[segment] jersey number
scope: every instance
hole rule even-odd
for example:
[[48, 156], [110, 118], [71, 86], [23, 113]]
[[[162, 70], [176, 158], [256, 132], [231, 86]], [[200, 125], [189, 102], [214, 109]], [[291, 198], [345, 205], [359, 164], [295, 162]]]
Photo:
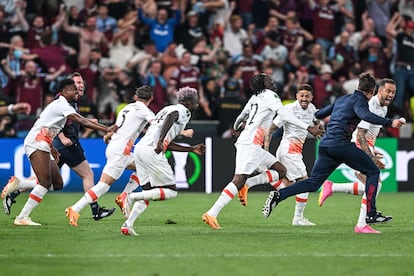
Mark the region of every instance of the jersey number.
[[254, 117], [256, 116], [258, 109], [258, 104], [256, 103], [252, 104], [251, 105], [251, 110], [253, 111], [252, 115], [250, 119], [250, 122], [248, 123], [249, 125], [253, 124]]
[[130, 111], [128, 110], [124, 110], [122, 113], [122, 121], [119, 127], [117, 128], [121, 128], [123, 125], [126, 119], [126, 114]]

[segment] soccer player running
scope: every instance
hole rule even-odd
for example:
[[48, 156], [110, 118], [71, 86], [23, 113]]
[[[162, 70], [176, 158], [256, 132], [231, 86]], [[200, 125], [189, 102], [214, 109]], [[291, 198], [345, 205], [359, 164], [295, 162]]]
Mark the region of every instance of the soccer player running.
[[[283, 127], [283, 136], [279, 146], [276, 152], [276, 157], [287, 169], [286, 175], [283, 179], [283, 184], [278, 187], [279, 188], [285, 187], [291, 185], [297, 181], [303, 180], [307, 178], [307, 171], [306, 166], [303, 160], [302, 152], [304, 144], [308, 135], [307, 131], [292, 124], [283, 121], [279, 115], [273, 121], [272, 125], [268, 132], [265, 142], [265, 149], [269, 148], [272, 133], [278, 128]], [[312, 125], [319, 125], [319, 120], [314, 119], [314, 113], [316, 112], [316, 108], [311, 102], [313, 98], [313, 88], [308, 84], [302, 84], [298, 86], [296, 96], [296, 101], [283, 107], [307, 124]], [[292, 221], [292, 225], [299, 226], [313, 226], [316, 225], [304, 217], [304, 210], [307, 204], [309, 193], [297, 194], [293, 220]]]
[[178, 90], [177, 94], [178, 104], [167, 106], [160, 110], [151, 124], [143, 138], [138, 142], [134, 149], [134, 158], [138, 177], [142, 185], [143, 191], [129, 194], [123, 193], [123, 207], [126, 205], [133, 206], [128, 218], [121, 227], [121, 232], [126, 235], [138, 235], [133, 228], [135, 220], [146, 210], [150, 200], [165, 200], [177, 197], [177, 191], [174, 174], [172, 169], [165, 157], [165, 150], [184, 152], [193, 152], [199, 155], [204, 154], [205, 150], [205, 146], [201, 144], [193, 146], [183, 146], [178, 144], [173, 141], [184, 129], [191, 118], [191, 112], [197, 110], [199, 98], [196, 88], [185, 87]]
[[[253, 94], [234, 123], [234, 129], [239, 130], [244, 123], [245, 125], [244, 129], [240, 134], [235, 145], [236, 147], [236, 164], [235, 173], [233, 178], [222, 191], [218, 199], [208, 211], [202, 215], [202, 220], [213, 229], [222, 229], [217, 220], [219, 213], [234, 197], [244, 185], [251, 186], [273, 182], [284, 177], [286, 173], [286, 169], [281, 163], [277, 161], [276, 157], [262, 148], [264, 142], [265, 134], [269, 127], [276, 113], [285, 121], [307, 130], [316, 136], [323, 134], [323, 131], [300, 120], [283, 108], [279, 96], [275, 93], [276, 88], [270, 76], [264, 74], [260, 74], [252, 77], [250, 84]], [[259, 174], [249, 178], [256, 170], [262, 170]]]
[[[319, 205], [322, 206], [327, 198], [333, 194], [333, 192], [340, 192], [352, 194], [363, 194], [358, 222], [354, 229], [354, 233], [371, 233], [378, 234], [381, 232], [374, 229], [367, 224], [365, 219], [367, 206], [366, 204], [367, 200], [365, 192], [365, 176], [356, 171], [357, 180], [352, 183], [333, 183], [329, 180], [325, 181], [320, 192], [319, 199]], [[367, 154], [372, 157], [379, 169], [385, 168], [385, 165], [381, 161], [382, 156], [374, 148], [375, 143], [382, 126], [370, 123], [365, 121], [361, 121], [356, 129], [353, 133], [352, 141]], [[377, 95], [373, 96], [368, 103], [370, 111], [382, 117], [386, 116], [388, 109], [396, 94], [396, 86], [394, 80], [385, 78], [379, 82]], [[380, 192], [381, 186], [381, 180], [379, 180], [377, 194]], [[390, 221], [393, 217], [387, 216], [384, 220], [384, 222]]]
[[[148, 107], [153, 98], [153, 92], [149, 86], [144, 85], [136, 89], [134, 97], [135, 102], [128, 104], [120, 111], [115, 123], [119, 129], [109, 137], [105, 137], [109, 142], [105, 152], [107, 160], [106, 164], [103, 169], [99, 182], [90, 189], [86, 191], [83, 197], [72, 206], [65, 210], [66, 215], [69, 219], [69, 223], [73, 226], [77, 226], [77, 222], [79, 218], [79, 212], [88, 204], [95, 202], [104, 194], [109, 191], [110, 187], [123, 173], [125, 169], [135, 169], [134, 162], [131, 153], [132, 147], [139, 134], [143, 131], [147, 124], [153, 120], [155, 115]], [[135, 183], [139, 183], [139, 179], [134, 175]], [[138, 184], [132, 187], [133, 190], [138, 187]]]
[[67, 120], [71, 120], [84, 126], [96, 130], [105, 132], [112, 131], [116, 131], [117, 127], [116, 125], [109, 127], [105, 126], [78, 114], [72, 105], [79, 99], [79, 92], [73, 80], [66, 79], [60, 82], [58, 89], [61, 94], [58, 99], [55, 100], [46, 107], [31, 129], [24, 140], [24, 145], [25, 151], [30, 160], [31, 165], [38, 180], [38, 184], [32, 190], [26, 203], [21, 211], [14, 221], [14, 225], [30, 225], [37, 226], [41, 224], [32, 221], [30, 215], [32, 211], [42, 200], [48, 191], [48, 189], [59, 190], [63, 188], [63, 180], [57, 164], [59, 160], [59, 154], [52, 144], [53, 139], [63, 128]]
[[368, 102], [373, 96], [376, 84], [375, 78], [370, 73], [364, 73], [359, 76], [359, 82], [358, 89], [352, 94], [341, 97], [337, 101], [330, 105], [321, 109], [315, 113], [315, 118], [323, 118], [331, 115], [325, 134], [320, 141], [318, 152], [318, 158], [315, 163], [309, 178], [277, 191], [271, 191], [262, 209], [263, 216], [267, 218], [275, 207], [282, 201], [291, 196], [307, 192], [316, 191], [336, 168], [342, 163], [366, 175], [366, 181], [365, 190], [367, 197], [367, 203], [366, 222], [369, 224], [382, 222], [388, 218], [377, 212], [376, 203], [376, 198], [379, 175], [379, 169], [375, 163], [378, 159], [371, 153], [368, 154], [351, 142], [352, 134], [361, 120], [376, 124], [390, 126], [398, 128], [404, 124], [398, 119], [393, 120], [381, 117], [369, 111]]
[[[80, 143], [79, 139], [80, 125], [72, 120], [68, 120], [61, 132], [57, 135], [53, 141], [53, 146], [59, 151], [59, 160], [58, 165], [60, 169], [65, 163], [82, 179], [84, 192], [86, 192], [94, 186], [94, 174], [85, 156], [85, 153]], [[2, 193], [3, 203], [3, 208], [6, 214], [10, 214], [11, 205], [16, 202], [15, 199], [21, 192], [34, 188], [37, 183], [36, 178], [20, 179], [14, 175], [5, 186]], [[116, 208], [109, 209], [99, 206], [97, 202], [92, 202], [90, 205], [93, 219], [97, 221], [113, 214]], [[79, 99], [84, 95], [85, 87], [84, 81], [80, 73], [76, 72], [69, 75], [68, 78], [73, 80], [79, 92], [79, 97], [78, 101], [72, 103], [73, 106], [79, 113], [78, 106]]]

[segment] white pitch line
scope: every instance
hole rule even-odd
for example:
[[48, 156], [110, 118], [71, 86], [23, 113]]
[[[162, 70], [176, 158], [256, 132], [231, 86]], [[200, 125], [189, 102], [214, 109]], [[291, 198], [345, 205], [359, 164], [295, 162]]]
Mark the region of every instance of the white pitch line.
[[213, 258], [222, 257], [226, 258], [245, 257], [269, 258], [278, 257], [351, 257], [349, 258], [358, 257], [369, 257], [367, 258], [376, 257], [408, 257], [412, 258], [414, 255], [412, 254], [391, 253], [385, 254], [376, 254], [360, 253], [338, 254], [312, 253], [308, 254], [292, 253], [293, 254], [285, 253], [257, 254], [245, 254], [241, 253], [233, 254], [186, 254], [153, 254], [121, 254], [89, 255], [83, 255], [75, 254], [77, 255], [63, 254], [20, 254], [13, 256], [10, 255], [0, 254], [0, 258], [4, 258], [5, 259], [17, 257], [20, 258], [30, 257], [61, 258], [132, 258], [179, 258]]

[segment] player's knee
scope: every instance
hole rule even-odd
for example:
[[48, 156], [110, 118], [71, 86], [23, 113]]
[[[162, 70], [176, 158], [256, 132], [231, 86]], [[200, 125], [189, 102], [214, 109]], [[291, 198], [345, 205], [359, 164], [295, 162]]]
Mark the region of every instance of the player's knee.
[[56, 178], [58, 179], [54, 179], [51, 186], [52, 188], [53, 186], [53, 190], [56, 191], [61, 190], [63, 187], [63, 179], [61, 178]]

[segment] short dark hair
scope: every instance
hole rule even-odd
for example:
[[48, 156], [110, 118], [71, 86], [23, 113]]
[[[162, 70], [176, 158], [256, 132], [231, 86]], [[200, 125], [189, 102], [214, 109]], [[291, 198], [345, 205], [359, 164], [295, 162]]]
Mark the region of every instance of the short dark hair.
[[148, 100], [153, 96], [153, 92], [150, 86], [146, 85], [142, 85], [135, 90], [135, 94], [139, 99]]
[[395, 81], [392, 79], [388, 78], [385, 78], [381, 79], [378, 83], [378, 87], [382, 87], [386, 85], [384, 84], [390, 84], [395, 85]]
[[314, 93], [313, 88], [311, 85], [304, 83], [305, 84], [300, 84], [297, 88], [297, 92], [302, 91], [300, 90], [305, 90], [311, 92], [312, 94]]
[[74, 86], [75, 84], [75, 82], [71, 79], [66, 79], [68, 78], [64, 79], [58, 84], [58, 91], [61, 92], [66, 89], [66, 88], [70, 86]]
[[359, 90], [365, 93], [369, 93], [375, 90], [376, 85], [376, 81], [374, 76], [370, 73], [366, 72], [359, 75], [359, 81], [358, 90]]

